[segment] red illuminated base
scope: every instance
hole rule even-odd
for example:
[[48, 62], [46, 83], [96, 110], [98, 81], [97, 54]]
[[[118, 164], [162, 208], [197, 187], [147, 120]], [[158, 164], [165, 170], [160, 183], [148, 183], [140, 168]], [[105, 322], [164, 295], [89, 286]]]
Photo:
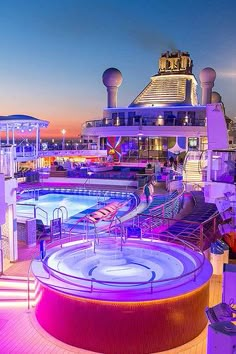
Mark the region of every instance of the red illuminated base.
[[101, 353], [118, 354], [139, 354], [157, 352], [170, 349], [184, 344], [199, 335], [206, 325], [207, 321], [205, 314], [205, 309], [208, 305], [209, 295], [209, 281], [201, 287], [187, 294], [161, 300], [148, 301], [144, 302], [113, 302], [85, 299], [66, 295], [50, 289], [41, 285], [41, 297], [39, 302], [36, 307], [36, 317], [43, 328], [52, 335], [60, 340], [73, 346]]

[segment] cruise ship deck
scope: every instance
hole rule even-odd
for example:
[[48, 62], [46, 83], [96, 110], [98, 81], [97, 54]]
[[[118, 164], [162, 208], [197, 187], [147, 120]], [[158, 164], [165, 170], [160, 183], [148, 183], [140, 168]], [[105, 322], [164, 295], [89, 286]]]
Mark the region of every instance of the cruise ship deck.
[[[228, 148], [227, 120], [220, 95], [212, 90], [216, 75], [214, 69], [206, 68], [201, 71], [202, 105], [198, 104], [196, 89], [197, 82], [192, 72], [193, 63], [188, 52], [165, 52], [159, 60], [158, 72], [127, 108], [117, 106], [117, 92], [122, 80], [122, 72], [112, 67], [103, 73], [103, 82], [107, 89], [107, 104], [101, 119], [84, 122], [82, 127], [81, 144], [76, 144], [76, 150], [67, 150], [64, 134], [60, 150], [55, 150], [57, 143], [41, 145], [40, 130], [50, 123], [30, 116], [14, 115], [0, 117], [0, 127], [5, 136], [6, 145], [1, 147], [1, 212], [0, 285], [0, 349], [2, 353], [99, 353], [120, 354], [183, 353], [188, 354], [207, 353], [207, 320], [205, 309], [223, 302], [223, 252], [221, 247], [221, 265], [216, 266], [210, 256], [210, 246], [235, 229], [235, 152]], [[35, 141], [30, 146], [25, 139], [16, 145], [15, 132], [34, 129]], [[57, 200], [48, 219], [49, 211], [36, 204], [42, 196]], [[34, 211], [30, 216], [19, 215], [17, 209], [27, 205]], [[38, 221], [43, 221], [37, 210], [43, 210], [46, 220], [41, 234], [38, 233]], [[68, 205], [72, 214], [59, 201], [63, 193], [70, 195]], [[78, 210], [84, 199], [85, 206]], [[76, 204], [72, 209], [73, 196]]]
[[[58, 340], [47, 333], [37, 322], [33, 308], [28, 311], [26, 306], [22, 308], [0, 308], [0, 315], [1, 347], [1, 353], [75, 353], [93, 353], [83, 349], [79, 349], [68, 345]], [[162, 351], [163, 354], [206, 354], [207, 326], [197, 338], [179, 347], [171, 349], [167, 351]], [[36, 252], [36, 248], [27, 249], [23, 247], [20, 249], [19, 256], [20, 261], [10, 267], [5, 273], [10, 276], [27, 276], [27, 272], [30, 260]], [[221, 302], [222, 286], [222, 277], [217, 275], [211, 277], [210, 286], [210, 307]]]
[[[0, 311], [1, 348], [2, 353], [38, 353], [42, 352], [63, 353], [94, 353], [94, 352], [82, 349], [65, 344], [49, 334], [41, 327], [36, 318], [34, 307], [27, 309], [27, 302], [19, 307], [13, 301], [11, 306], [1, 306]], [[21, 281], [23, 287], [27, 285], [27, 280], [30, 263], [35, 256], [39, 252], [38, 247], [26, 247], [23, 243], [19, 243], [18, 261], [8, 266], [0, 280], [0, 287], [4, 287], [4, 292], [14, 290], [10, 287], [18, 286]], [[183, 353], [187, 354], [191, 353], [202, 354], [206, 354], [207, 329], [207, 325], [202, 332], [193, 340], [181, 346], [165, 351], [161, 353], [172, 354]], [[221, 302], [222, 292], [222, 276], [213, 275], [210, 281], [210, 292], [209, 305], [212, 306]], [[180, 219], [191, 211], [192, 205], [187, 193], [184, 208], [179, 215]], [[164, 195], [168, 193], [161, 184], [155, 186], [155, 193]], [[9, 285], [8, 291], [3, 279], [5, 278], [12, 279], [13, 285]], [[22, 277], [20, 282], [19, 277]], [[14, 282], [17, 278], [18, 280]]]

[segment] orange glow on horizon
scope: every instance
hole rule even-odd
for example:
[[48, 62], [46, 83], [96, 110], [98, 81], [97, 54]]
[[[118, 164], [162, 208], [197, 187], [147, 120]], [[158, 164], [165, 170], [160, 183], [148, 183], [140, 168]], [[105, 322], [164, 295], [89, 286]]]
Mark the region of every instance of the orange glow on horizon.
[[3, 107], [1, 107], [1, 111], [0, 116], [6, 116], [16, 114], [21, 114], [31, 116], [39, 119], [48, 121], [49, 123], [48, 127], [40, 129], [40, 134], [41, 138], [62, 138], [62, 129], [66, 129], [65, 139], [74, 139], [78, 137], [81, 133], [82, 124], [89, 120], [98, 119], [102, 117], [102, 107], [91, 106], [81, 107], [73, 106], [69, 105], [65, 102], [60, 102], [56, 105], [51, 105], [47, 102], [43, 105], [39, 106], [39, 102], [28, 102], [26, 106], [22, 101], [20, 105], [15, 102], [5, 101]]

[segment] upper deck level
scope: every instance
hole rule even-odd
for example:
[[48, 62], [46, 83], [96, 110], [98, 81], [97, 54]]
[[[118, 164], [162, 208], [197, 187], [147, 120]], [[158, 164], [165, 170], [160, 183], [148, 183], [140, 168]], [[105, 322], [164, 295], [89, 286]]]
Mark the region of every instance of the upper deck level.
[[206, 111], [205, 106], [187, 106], [181, 107], [178, 106], [174, 107], [157, 107], [143, 108], [139, 107], [119, 108], [110, 108], [104, 110], [104, 116], [102, 119], [86, 121], [82, 126], [82, 135], [96, 135], [105, 136], [112, 133], [116, 135], [116, 133], [120, 134], [124, 133], [125, 134], [136, 135], [140, 129], [147, 133], [150, 136], [154, 136], [157, 134], [160, 136], [166, 136], [167, 132], [170, 135], [179, 135], [178, 131], [185, 135], [189, 135], [196, 130], [197, 131], [204, 135], [206, 128]]

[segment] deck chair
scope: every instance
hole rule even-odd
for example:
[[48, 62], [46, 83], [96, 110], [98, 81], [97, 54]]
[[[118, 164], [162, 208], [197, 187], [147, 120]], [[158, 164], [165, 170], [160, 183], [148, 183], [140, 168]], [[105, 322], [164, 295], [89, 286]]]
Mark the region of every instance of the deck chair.
[[117, 208], [117, 207], [111, 204], [103, 207], [105, 208], [105, 209], [110, 212], [114, 212]]
[[101, 220], [105, 217], [105, 214], [99, 210], [95, 212], [94, 212], [87, 217], [90, 218], [91, 221], [94, 222], [92, 219], [96, 220], [95, 221], [95, 222], [99, 222]]
[[210, 308], [206, 308], [206, 314], [211, 324], [219, 322], [227, 322], [236, 321], [236, 317], [233, 315], [236, 314], [236, 309], [233, 308], [232, 305], [231, 305], [224, 303], [220, 303]]
[[37, 239], [38, 239], [45, 236], [49, 236], [50, 234], [50, 227], [46, 225], [44, 225], [43, 221], [40, 219], [36, 219], [36, 227]]
[[85, 216], [84, 220], [88, 221], [88, 222], [93, 224], [97, 223], [100, 219], [93, 216], [93, 214], [88, 214], [90, 215]]
[[107, 209], [105, 208], [107, 207], [105, 207], [101, 209], [100, 208], [98, 212], [102, 213], [104, 215], [102, 216], [106, 216], [105, 217], [111, 213], [111, 211]]

